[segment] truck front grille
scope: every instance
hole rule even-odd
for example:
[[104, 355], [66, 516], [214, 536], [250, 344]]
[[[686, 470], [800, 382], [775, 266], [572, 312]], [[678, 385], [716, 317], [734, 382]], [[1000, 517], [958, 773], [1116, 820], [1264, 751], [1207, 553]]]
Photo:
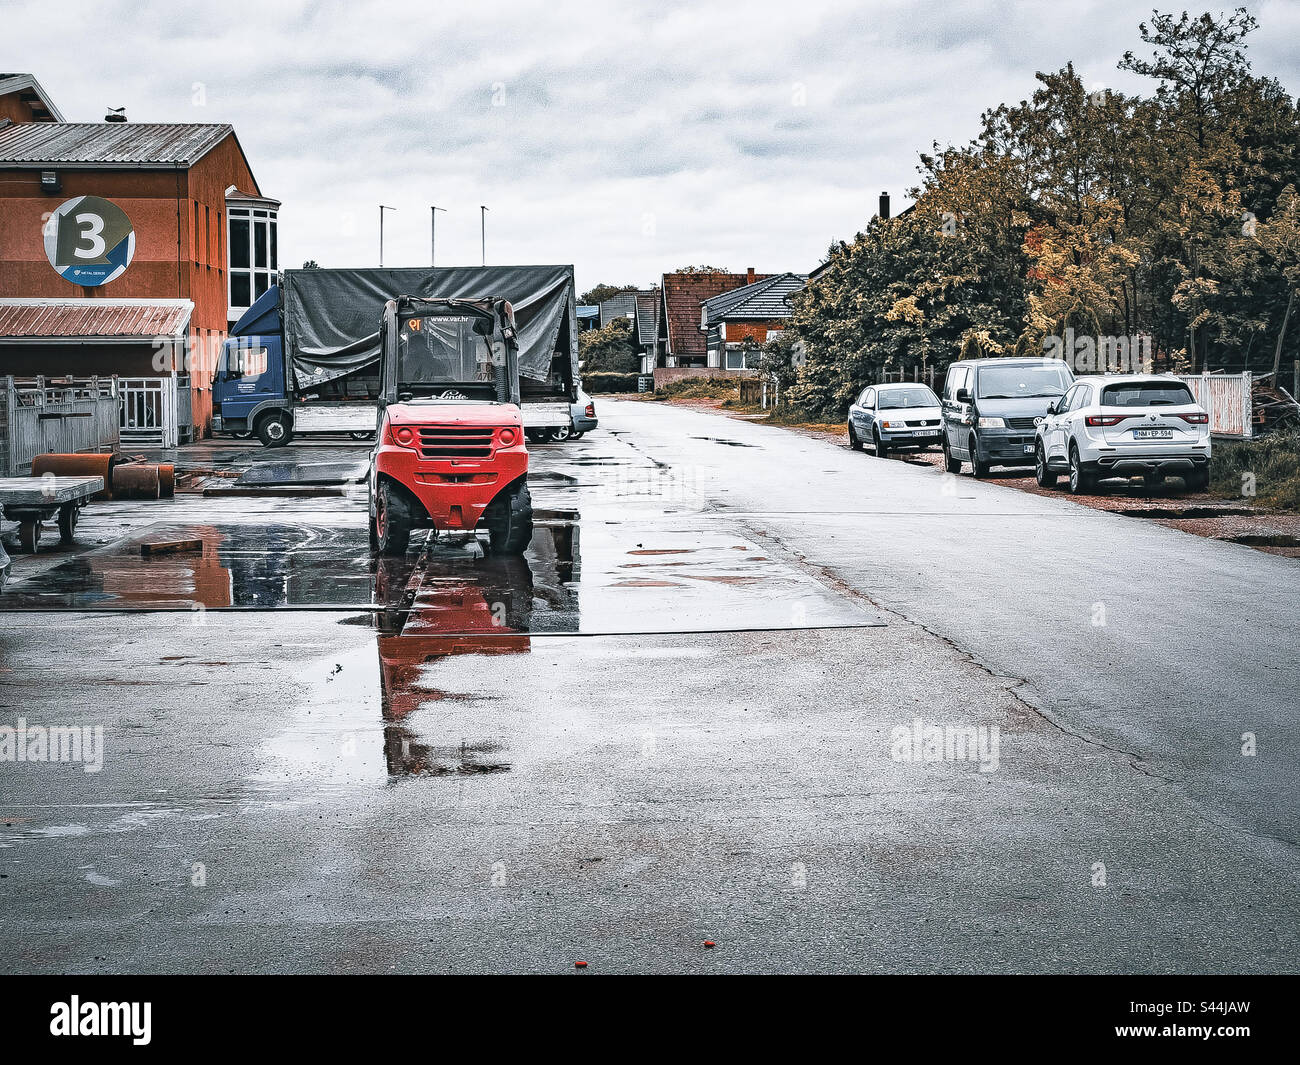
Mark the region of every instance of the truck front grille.
[[492, 455], [493, 433], [492, 428], [473, 427], [430, 426], [419, 429], [421, 455], [425, 458], [440, 458], [461, 459], [488, 458]]

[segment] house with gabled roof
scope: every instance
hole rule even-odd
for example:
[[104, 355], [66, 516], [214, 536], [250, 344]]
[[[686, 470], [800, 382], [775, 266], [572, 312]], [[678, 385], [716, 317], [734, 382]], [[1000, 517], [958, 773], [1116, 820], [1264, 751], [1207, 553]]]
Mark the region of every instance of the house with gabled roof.
[[[136, 397], [159, 446], [176, 435], [166, 421], [178, 411], [200, 435], [211, 417], [211, 379], [229, 323], [229, 311], [247, 306], [268, 288], [278, 267], [277, 202], [263, 195], [231, 125], [215, 123], [136, 123], [117, 113], [101, 122], [66, 122], [32, 75], [0, 74], [0, 297], [11, 308], [0, 329], [0, 376], [118, 375], [127, 412]], [[178, 305], [187, 308], [183, 344], [177, 353], [170, 323], [157, 342], [120, 332], [113, 314], [91, 303], [130, 309], [142, 321], [172, 315]]]
[[[710, 361], [705, 334], [701, 326], [701, 306], [707, 300], [740, 287], [765, 279], [771, 275], [756, 274], [752, 267], [744, 274], [721, 272], [684, 272], [666, 273], [662, 277], [657, 343], [660, 368], [675, 370], [685, 369], [704, 373], [721, 368]], [[669, 373], [669, 377], [682, 375]]]
[[734, 371], [757, 369], [762, 346], [782, 330], [791, 311], [787, 298], [804, 288], [808, 275], [787, 272], [770, 276], [703, 301], [701, 305], [700, 329], [704, 332], [708, 366]]

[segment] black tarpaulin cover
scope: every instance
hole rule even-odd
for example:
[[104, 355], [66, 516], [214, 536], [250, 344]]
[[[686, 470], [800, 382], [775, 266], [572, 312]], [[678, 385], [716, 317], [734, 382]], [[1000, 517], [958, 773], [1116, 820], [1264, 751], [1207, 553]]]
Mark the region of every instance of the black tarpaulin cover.
[[466, 298], [489, 297], [506, 299], [513, 305], [519, 339], [520, 375], [539, 381], [547, 380], [558, 339], [566, 336], [573, 380], [578, 378], [574, 279], [572, 266], [504, 266], [496, 267], [322, 269], [286, 270], [281, 275], [286, 359], [293, 368], [296, 390], [303, 391], [353, 372], [377, 360], [379, 352], [379, 325], [386, 300], [399, 295]]

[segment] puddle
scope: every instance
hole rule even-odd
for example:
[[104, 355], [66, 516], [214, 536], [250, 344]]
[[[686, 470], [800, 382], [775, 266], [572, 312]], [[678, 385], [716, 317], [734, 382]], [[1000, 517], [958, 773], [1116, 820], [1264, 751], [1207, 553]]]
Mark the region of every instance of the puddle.
[[711, 442], [725, 446], [762, 449], [760, 445], [756, 445], [727, 439], [704, 436], [691, 436], [690, 439]]
[[[202, 624], [204, 610], [339, 610], [355, 615], [345, 621], [415, 636], [709, 632], [883, 624], [879, 618], [792, 567], [767, 557], [756, 543], [707, 521], [694, 528], [689, 520], [662, 515], [657, 522], [584, 518], [576, 509], [537, 508], [532, 542], [522, 559], [488, 556], [483, 541], [469, 534], [437, 537], [396, 559], [371, 555], [364, 527], [291, 524], [155, 525], [119, 542], [83, 553], [9, 586], [0, 595], [0, 606], [11, 610], [96, 611], [172, 610], [191, 613], [193, 624]], [[194, 540], [198, 549], [168, 554], [144, 554], [141, 545], [162, 540]]]
[[1221, 538], [1228, 542], [1255, 547], [1300, 548], [1300, 537], [1282, 534], [1257, 534], [1253, 535], [1243, 535]]
[[306, 486], [335, 485], [364, 482], [368, 472], [368, 464], [364, 462], [323, 462], [305, 463], [283, 462], [264, 462], [249, 468], [234, 481], [235, 486], [278, 486], [301, 485]]

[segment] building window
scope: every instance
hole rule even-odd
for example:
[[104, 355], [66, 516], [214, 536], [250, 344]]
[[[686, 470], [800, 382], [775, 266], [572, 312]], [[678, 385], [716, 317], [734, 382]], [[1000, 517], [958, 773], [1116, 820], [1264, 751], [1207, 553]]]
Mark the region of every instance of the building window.
[[757, 369], [762, 355], [761, 348], [742, 348], [738, 346], [728, 346], [725, 353], [725, 368], [730, 370], [749, 369]]
[[236, 206], [227, 202], [228, 233], [228, 256], [229, 313], [231, 318], [236, 318], [273, 285], [278, 267], [277, 211], [270, 209]]

